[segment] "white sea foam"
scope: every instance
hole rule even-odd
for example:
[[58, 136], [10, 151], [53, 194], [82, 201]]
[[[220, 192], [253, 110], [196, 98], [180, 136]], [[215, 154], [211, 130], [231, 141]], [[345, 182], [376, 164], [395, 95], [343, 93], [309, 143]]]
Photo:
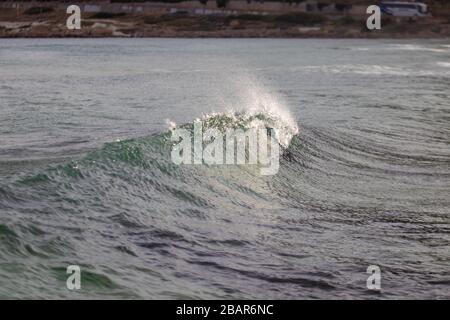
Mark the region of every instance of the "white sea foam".
[[437, 66], [438, 65], [442, 67], [449, 67], [450, 69], [450, 62], [437, 62]]
[[388, 48], [388, 50], [396, 50], [415, 51], [425, 51], [441, 53], [442, 52], [449, 52], [449, 49], [439, 48], [427, 47], [419, 45], [409, 44], [396, 44], [398, 45], [393, 45]]
[[[319, 72], [337, 74], [355, 74], [366, 75], [381, 76], [385, 75], [400, 76], [441, 76], [443, 75], [442, 71], [437, 71], [421, 69], [415, 68], [416, 69], [402, 67], [398, 67], [383, 65], [357, 64], [344, 64], [342, 65], [336, 65], [314, 66], [308, 66], [296, 69], [296, 71], [301, 72]], [[441, 66], [447, 66], [447, 62], [443, 62]]]

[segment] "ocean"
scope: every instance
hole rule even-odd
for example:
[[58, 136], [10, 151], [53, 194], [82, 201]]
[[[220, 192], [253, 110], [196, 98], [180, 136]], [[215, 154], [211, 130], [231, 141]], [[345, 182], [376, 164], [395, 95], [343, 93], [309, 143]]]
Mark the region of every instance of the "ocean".
[[[0, 299], [438, 299], [450, 299], [450, 44], [443, 40], [180, 39], [0, 39]], [[225, 129], [252, 126], [256, 118], [259, 124], [276, 129], [282, 153], [277, 174], [263, 175], [252, 165], [176, 165], [171, 159], [171, 130], [200, 122]], [[70, 264], [81, 267], [80, 290], [69, 290], [66, 283]], [[368, 290], [368, 266], [380, 267], [381, 290]]]

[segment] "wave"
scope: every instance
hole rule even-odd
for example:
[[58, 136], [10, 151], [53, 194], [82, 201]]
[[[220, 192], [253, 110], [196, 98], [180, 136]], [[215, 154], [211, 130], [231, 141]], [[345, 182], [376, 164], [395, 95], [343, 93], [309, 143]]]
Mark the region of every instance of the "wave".
[[178, 125], [173, 121], [167, 120], [168, 127], [166, 131], [139, 138], [129, 139], [106, 143], [101, 147], [71, 161], [17, 176], [13, 176], [7, 185], [0, 184], [3, 191], [0, 195], [6, 208], [21, 210], [31, 202], [40, 210], [45, 211], [49, 208], [64, 206], [63, 210], [58, 210], [61, 214], [76, 213], [85, 216], [95, 215], [105, 212], [117, 213], [120, 209], [130, 211], [130, 215], [147, 210], [150, 202], [154, 210], [173, 211], [199, 210], [214, 207], [221, 203], [230, 202], [237, 212], [249, 207], [249, 198], [268, 200], [273, 198], [272, 191], [268, 189], [267, 180], [275, 178], [261, 176], [259, 165], [176, 165], [171, 158], [173, 143], [171, 139], [172, 131], [176, 128], [193, 128], [195, 123], [201, 122], [204, 128], [216, 128], [223, 132], [229, 129], [272, 129], [273, 135], [281, 147], [282, 153], [288, 150], [292, 141], [299, 132], [297, 122], [284, 102], [276, 93], [270, 92], [250, 76], [242, 76], [229, 80], [215, 111], [205, 113], [192, 121]]
[[[274, 131], [276, 140], [282, 147], [287, 148], [293, 136], [298, 134], [298, 128], [291, 118], [285, 119], [275, 114], [269, 112], [249, 111], [236, 111], [230, 110], [226, 112], [216, 112], [205, 114], [195, 120], [196, 123], [201, 122], [204, 129], [215, 128], [224, 133], [229, 129], [241, 129], [245, 130], [254, 129], [271, 129]], [[175, 122], [169, 120], [167, 122], [171, 131], [178, 127]], [[192, 128], [194, 123], [181, 125], [184, 128]]]
[[[228, 79], [230, 85], [227, 92], [222, 92], [219, 104], [222, 110], [209, 112], [203, 114], [199, 117], [195, 119], [193, 123], [184, 124], [183, 127], [189, 127], [196, 123], [201, 122], [204, 128], [216, 128], [223, 132], [229, 129], [253, 129], [268, 128], [273, 129], [276, 138], [278, 142], [282, 147], [287, 148], [293, 136], [299, 133], [299, 129], [295, 119], [281, 97], [274, 92], [270, 92], [262, 85], [248, 75], [243, 75], [238, 78]], [[174, 121], [167, 119], [166, 121], [169, 129], [172, 130], [178, 127]], [[233, 98], [226, 94], [229, 92], [232, 93]]]
[[[345, 228], [348, 233], [376, 219], [397, 224], [410, 221], [411, 216], [435, 215], [444, 219], [444, 211], [427, 213], [431, 201], [426, 197], [432, 191], [436, 199], [442, 199], [440, 206], [448, 208], [448, 154], [420, 156], [398, 147], [398, 141], [382, 143], [362, 132], [350, 134], [330, 128], [313, 128], [303, 125], [299, 134], [297, 125], [291, 126], [292, 118], [284, 118], [288, 113], [263, 112], [251, 111], [209, 113], [179, 127], [192, 127], [196, 120], [207, 126], [218, 128], [249, 128], [262, 126], [273, 127], [289, 140], [277, 175], [263, 177], [255, 167], [242, 165], [176, 165], [170, 160], [171, 130], [144, 137], [108, 143], [77, 160], [22, 176], [11, 183], [0, 183], [0, 209], [11, 217], [0, 225], [0, 234], [5, 240], [0, 253], [7, 260], [32, 256], [48, 269], [58, 267], [63, 274], [66, 262], [87, 263], [91, 281], [104, 283], [108, 293], [113, 289], [134, 292], [137, 281], [150, 278], [146, 284], [179, 283], [180, 276], [172, 276], [169, 283], [164, 274], [175, 261], [180, 265], [186, 263], [192, 268], [184, 267], [183, 279], [218, 271], [250, 278], [273, 284], [312, 286], [333, 290], [333, 282], [318, 276], [313, 278], [278, 268], [247, 267], [249, 249], [264, 244], [260, 252], [272, 254], [266, 240], [277, 233], [280, 242], [294, 234], [303, 234], [307, 243], [319, 241], [328, 229]], [[134, 272], [131, 264], [139, 267], [136, 278], [127, 284], [122, 277]], [[299, 255], [291, 243], [283, 249], [283, 255]], [[15, 283], [21, 290], [29, 289], [29, 285]], [[150, 268], [164, 275], [153, 277]], [[229, 263], [229, 256], [240, 258]], [[410, 192], [412, 183], [418, 192]], [[438, 176], [442, 183], [430, 179]], [[34, 275], [39, 278], [41, 268]], [[178, 126], [171, 122], [171, 129]]]
[[[183, 210], [187, 205], [197, 209], [204, 207], [214, 207], [218, 198], [224, 203], [232, 193], [236, 207], [245, 208], [249, 195], [253, 197], [271, 198], [268, 194], [264, 197], [264, 179], [255, 165], [218, 165], [214, 166], [176, 165], [171, 161], [171, 130], [178, 126], [172, 122], [169, 130], [145, 137], [106, 143], [102, 148], [90, 152], [79, 159], [51, 167], [44, 171], [24, 175], [4, 188], [0, 196], [7, 207], [16, 209], [21, 206], [27, 206], [31, 200], [38, 207], [64, 203], [64, 212], [76, 212], [84, 215], [90, 212], [107, 211], [115, 212], [121, 207], [133, 208], [137, 210], [144, 208], [148, 202], [158, 201], [163, 209]], [[232, 129], [269, 128], [274, 130], [276, 139], [285, 151], [288, 147], [294, 136], [298, 134], [298, 128], [293, 119], [288, 117], [288, 113], [276, 114], [272, 111], [254, 108], [238, 112], [207, 113], [192, 122], [180, 125], [180, 127], [189, 128], [197, 121], [201, 121], [206, 128], [216, 128], [220, 130]], [[45, 203], [39, 200], [46, 198]], [[142, 208], [138, 206], [142, 201]]]

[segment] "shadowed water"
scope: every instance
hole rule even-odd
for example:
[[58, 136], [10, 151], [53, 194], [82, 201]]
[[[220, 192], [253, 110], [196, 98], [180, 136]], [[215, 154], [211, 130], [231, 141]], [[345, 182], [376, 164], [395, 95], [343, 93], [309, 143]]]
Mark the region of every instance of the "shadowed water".
[[[450, 298], [450, 199], [450, 46], [444, 41], [293, 40], [91, 39], [0, 40], [0, 298], [267, 298]], [[171, 160], [170, 126], [190, 126], [197, 118], [209, 126], [222, 128], [247, 127], [249, 115], [278, 130], [284, 151], [277, 176], [261, 176], [256, 166], [176, 166]], [[69, 291], [66, 287], [66, 267], [73, 264], [82, 266], [81, 291]], [[382, 292], [366, 290], [367, 266], [379, 265], [382, 273]]]

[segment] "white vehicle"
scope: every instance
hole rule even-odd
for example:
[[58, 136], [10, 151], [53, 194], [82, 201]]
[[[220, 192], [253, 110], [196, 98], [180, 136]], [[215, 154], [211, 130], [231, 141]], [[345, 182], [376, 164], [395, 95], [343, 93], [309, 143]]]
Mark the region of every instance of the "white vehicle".
[[429, 15], [427, 5], [423, 3], [409, 2], [381, 2], [380, 6], [382, 13], [398, 17], [421, 17]]

